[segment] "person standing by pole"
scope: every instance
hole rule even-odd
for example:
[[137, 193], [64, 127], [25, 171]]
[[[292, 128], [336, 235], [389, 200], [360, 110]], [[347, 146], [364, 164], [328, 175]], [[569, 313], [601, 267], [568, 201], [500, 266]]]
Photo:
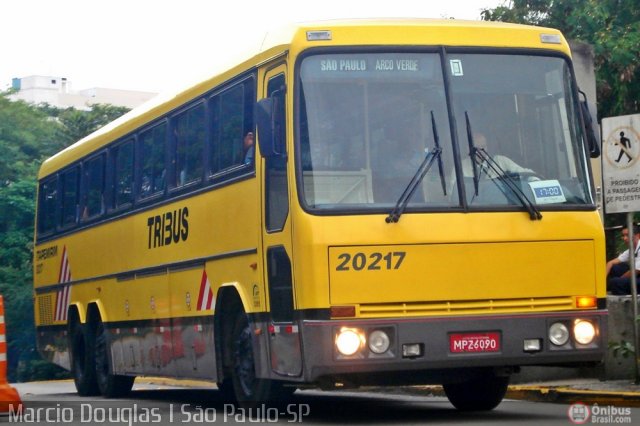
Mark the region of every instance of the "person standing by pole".
[[[639, 257], [640, 245], [640, 227], [634, 225], [629, 228], [628, 226], [622, 229], [622, 239], [629, 248], [622, 253], [617, 257], [608, 261], [606, 266], [607, 278], [607, 291], [613, 295], [627, 295], [631, 294], [631, 287], [632, 269], [635, 269], [635, 275], [640, 274], [640, 261]], [[635, 268], [630, 268], [630, 253], [633, 253]]]

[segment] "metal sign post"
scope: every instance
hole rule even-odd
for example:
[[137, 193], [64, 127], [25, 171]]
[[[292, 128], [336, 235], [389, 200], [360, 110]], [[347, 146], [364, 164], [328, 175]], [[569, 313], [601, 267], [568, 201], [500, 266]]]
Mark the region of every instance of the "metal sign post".
[[640, 385], [640, 358], [638, 352], [639, 352], [637, 343], [639, 334], [638, 319], [637, 280], [635, 270], [635, 248], [634, 243], [635, 239], [635, 235], [633, 231], [633, 213], [629, 212], [627, 215], [627, 228], [629, 235], [628, 243], [629, 255], [629, 265], [631, 273], [630, 278], [630, 282], [633, 311], [634, 348], [635, 362], [635, 383]]
[[635, 360], [635, 383], [640, 385], [640, 364], [638, 338], [639, 334], [638, 325], [638, 307], [636, 270], [635, 265], [635, 251], [633, 225], [633, 212], [640, 211], [640, 114], [630, 115], [602, 119], [602, 133], [603, 137], [602, 158], [604, 181], [604, 200], [607, 213], [627, 213], [627, 227], [629, 235], [629, 261], [632, 303], [633, 307], [633, 320]]

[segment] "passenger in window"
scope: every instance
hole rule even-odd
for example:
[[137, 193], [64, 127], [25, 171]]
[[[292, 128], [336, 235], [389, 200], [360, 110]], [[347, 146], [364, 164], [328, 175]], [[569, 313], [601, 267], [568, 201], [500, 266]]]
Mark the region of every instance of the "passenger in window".
[[252, 132], [248, 132], [244, 137], [243, 146], [244, 157], [243, 164], [247, 165], [249, 164], [253, 164], [255, 155], [255, 146], [254, 135]]
[[141, 194], [144, 198], [144, 196], [148, 196], [151, 192], [151, 180], [149, 176], [147, 175], [143, 175], [141, 185]]
[[91, 215], [90, 209], [89, 206], [89, 200], [87, 196], [85, 196], [84, 195], [82, 204], [83, 206], [82, 213], [80, 217], [80, 220], [84, 221], [88, 219]]
[[81, 221], [85, 221], [97, 215], [101, 215], [105, 213], [105, 206], [104, 195], [96, 191], [90, 191], [88, 195], [83, 198], [83, 208], [81, 217]]
[[158, 177], [156, 177], [154, 187], [154, 193], [163, 191], [165, 187], [166, 175], [166, 169], [163, 169]]
[[179, 172], [178, 179], [178, 185], [176, 185], [180, 187], [183, 186], [187, 183], [187, 173], [185, 169], [184, 168]]

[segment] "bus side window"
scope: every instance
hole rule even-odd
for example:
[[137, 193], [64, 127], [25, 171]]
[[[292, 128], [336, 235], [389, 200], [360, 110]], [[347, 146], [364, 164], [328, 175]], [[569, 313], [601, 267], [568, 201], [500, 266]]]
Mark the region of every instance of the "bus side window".
[[210, 108], [212, 112], [212, 134], [210, 142], [210, 171], [211, 175], [241, 166], [248, 166], [253, 167], [253, 161], [246, 161], [252, 156], [247, 154], [247, 148], [244, 143], [249, 133], [253, 134], [254, 130], [253, 110], [255, 102], [255, 78], [248, 78], [212, 98]]
[[79, 173], [79, 169], [77, 166], [63, 173], [62, 178], [62, 206], [61, 227], [68, 227], [77, 223], [79, 218]]
[[57, 200], [57, 185], [58, 181], [55, 177], [40, 183], [38, 207], [38, 233], [43, 234], [47, 234], [53, 232], [56, 226]]
[[[255, 93], [256, 89], [255, 78], [244, 80], [244, 100], [243, 104], [244, 110], [243, 119], [243, 126], [242, 157], [241, 161], [245, 165], [253, 168], [255, 164], [255, 155], [256, 151], [254, 111], [255, 107], [256, 99]], [[248, 138], [252, 142], [246, 143]]]
[[240, 84], [229, 89], [219, 95], [214, 97], [213, 102], [213, 130], [211, 155], [212, 153], [211, 170], [213, 174], [243, 163], [243, 155], [242, 142], [245, 135], [243, 133], [244, 111], [244, 86]]
[[204, 104], [200, 104], [175, 117], [173, 131], [173, 144], [172, 160], [175, 166], [175, 180], [171, 186], [179, 188], [188, 184], [200, 181], [203, 169], [203, 153], [205, 141], [205, 111]]
[[114, 191], [113, 196], [114, 208], [117, 209], [130, 204], [133, 202], [133, 182], [134, 160], [133, 140], [129, 140], [114, 148], [113, 154], [114, 168]]
[[139, 141], [141, 161], [140, 165], [141, 173], [141, 177], [138, 189], [139, 198], [143, 199], [163, 193], [166, 185], [165, 149], [166, 145], [166, 133], [167, 126], [165, 122], [141, 134]]
[[104, 203], [105, 175], [105, 155], [103, 153], [97, 157], [92, 159], [85, 163], [84, 170], [84, 179], [83, 212], [81, 216], [81, 220], [86, 220], [103, 214], [105, 207]]

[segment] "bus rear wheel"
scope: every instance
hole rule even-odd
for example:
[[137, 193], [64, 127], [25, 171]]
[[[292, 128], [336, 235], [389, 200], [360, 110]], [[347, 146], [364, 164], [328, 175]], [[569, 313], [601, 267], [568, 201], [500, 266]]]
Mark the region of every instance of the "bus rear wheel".
[[84, 325], [79, 322], [72, 326], [70, 335], [71, 339], [71, 355], [72, 361], [71, 370], [78, 395], [83, 396], [95, 396], [100, 394], [96, 378], [96, 372], [94, 366], [94, 356], [92, 336], [87, 324]]
[[505, 396], [509, 382], [509, 376], [496, 376], [492, 371], [461, 382], [443, 384], [443, 388], [448, 399], [458, 410], [465, 411], [488, 411], [493, 409], [498, 406]]
[[124, 376], [111, 374], [111, 363], [110, 352], [108, 346], [108, 339], [107, 332], [101, 320], [96, 324], [95, 333], [95, 367], [97, 384], [100, 392], [104, 397], [113, 398], [123, 396], [127, 394], [131, 391], [135, 378], [134, 376]]
[[248, 407], [263, 402], [278, 402], [287, 398], [287, 391], [280, 382], [256, 377], [253, 350], [253, 333], [246, 314], [241, 311], [236, 317], [233, 327], [231, 346], [232, 363], [231, 367], [231, 381], [235, 398], [239, 405]]

